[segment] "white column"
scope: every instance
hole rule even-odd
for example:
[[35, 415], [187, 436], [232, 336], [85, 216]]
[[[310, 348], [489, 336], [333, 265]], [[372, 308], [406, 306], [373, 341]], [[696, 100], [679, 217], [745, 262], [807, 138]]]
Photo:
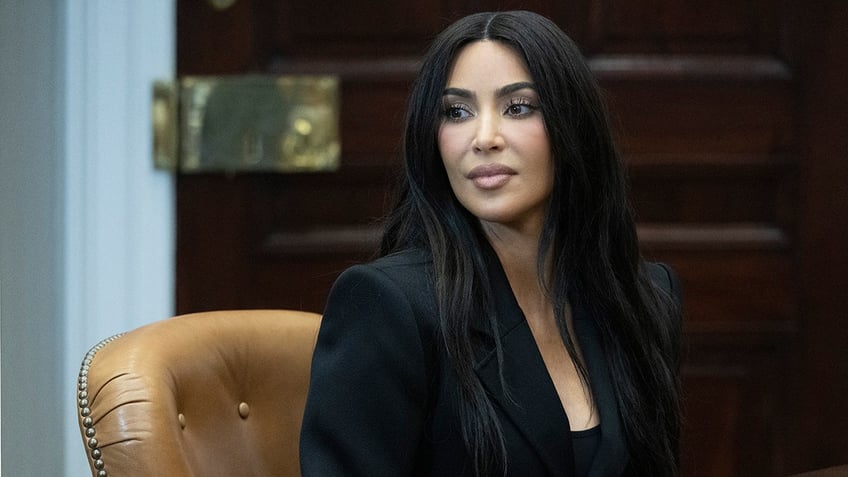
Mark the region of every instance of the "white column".
[[79, 364], [87, 349], [101, 339], [174, 314], [175, 238], [173, 176], [152, 168], [151, 95], [153, 79], [174, 77], [175, 66], [175, 0], [69, 0], [65, 6], [65, 74], [63, 86], [66, 100], [64, 130], [65, 171], [64, 220], [65, 233], [64, 264], [65, 384], [68, 399], [64, 401], [65, 433], [65, 476], [80, 476], [88, 472], [75, 417], [76, 407], [73, 396]]

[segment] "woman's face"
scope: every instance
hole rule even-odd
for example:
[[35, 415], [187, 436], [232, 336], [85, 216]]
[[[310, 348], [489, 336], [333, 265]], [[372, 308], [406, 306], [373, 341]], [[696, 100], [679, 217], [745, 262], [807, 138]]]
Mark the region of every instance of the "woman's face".
[[522, 59], [509, 47], [497, 41], [478, 41], [461, 48], [450, 71], [443, 97], [443, 114], [438, 134], [438, 146], [453, 191], [460, 203], [486, 226], [503, 225], [525, 232], [539, 233], [553, 186], [554, 171], [549, 142], [534, 83]]

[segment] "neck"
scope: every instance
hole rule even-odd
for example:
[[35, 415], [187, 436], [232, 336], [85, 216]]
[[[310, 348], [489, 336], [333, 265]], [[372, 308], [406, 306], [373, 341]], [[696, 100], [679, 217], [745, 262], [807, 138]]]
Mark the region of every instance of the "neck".
[[538, 255], [539, 233], [529, 233], [510, 228], [484, 223], [483, 228], [486, 238], [496, 253], [506, 275], [513, 292], [526, 314], [533, 314], [549, 309], [550, 303], [545, 293], [543, 284], [547, 278], [539, 276]]

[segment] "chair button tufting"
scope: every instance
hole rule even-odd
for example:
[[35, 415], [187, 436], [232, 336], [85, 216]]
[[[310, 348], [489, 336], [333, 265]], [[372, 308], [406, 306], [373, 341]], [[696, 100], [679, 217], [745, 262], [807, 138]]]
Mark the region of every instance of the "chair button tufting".
[[181, 428], [184, 429], [185, 429], [186, 425], [186, 419], [183, 413], [179, 413], [178, 416], [178, 420]]
[[241, 402], [238, 407], [238, 412], [242, 419], [246, 419], [248, 417], [250, 410], [249, 405], [245, 402]]

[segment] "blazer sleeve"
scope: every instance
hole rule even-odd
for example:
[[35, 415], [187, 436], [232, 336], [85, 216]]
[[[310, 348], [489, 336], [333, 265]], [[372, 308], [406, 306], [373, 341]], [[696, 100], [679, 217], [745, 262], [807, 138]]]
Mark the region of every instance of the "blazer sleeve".
[[400, 476], [412, 474], [416, 451], [423, 428], [426, 410], [427, 386], [425, 355], [421, 337], [412, 306], [402, 290], [382, 271], [369, 265], [359, 265], [345, 271], [335, 283], [328, 298], [312, 362], [311, 379], [301, 434], [300, 449], [301, 468], [303, 477], [362, 476]]

